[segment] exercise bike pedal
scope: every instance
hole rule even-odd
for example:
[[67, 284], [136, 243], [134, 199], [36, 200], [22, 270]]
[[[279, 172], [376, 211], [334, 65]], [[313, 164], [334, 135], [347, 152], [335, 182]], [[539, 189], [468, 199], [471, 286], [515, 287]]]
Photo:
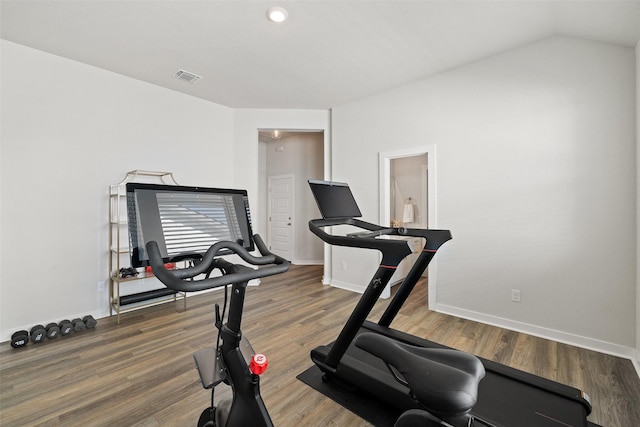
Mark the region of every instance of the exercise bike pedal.
[[193, 356], [200, 378], [202, 384], [205, 389], [210, 389], [216, 386], [222, 382], [227, 378], [227, 371], [220, 355], [215, 348], [206, 348], [195, 352]]

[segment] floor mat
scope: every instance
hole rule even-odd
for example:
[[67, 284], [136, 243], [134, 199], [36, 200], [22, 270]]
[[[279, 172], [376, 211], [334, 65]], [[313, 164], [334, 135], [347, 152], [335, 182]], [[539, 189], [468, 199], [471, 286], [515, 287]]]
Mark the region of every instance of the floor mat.
[[365, 393], [354, 393], [339, 386], [331, 383], [324, 383], [322, 380], [323, 373], [318, 367], [314, 365], [296, 377], [303, 382], [365, 420], [377, 427], [392, 427], [401, 413], [398, 409], [372, 396]]
[[[353, 413], [377, 427], [392, 427], [402, 411], [371, 395], [361, 392], [355, 393], [332, 383], [326, 383], [322, 381], [323, 372], [315, 365], [297, 376], [297, 378], [312, 388], [336, 402]], [[602, 427], [594, 423], [588, 422], [588, 427]]]

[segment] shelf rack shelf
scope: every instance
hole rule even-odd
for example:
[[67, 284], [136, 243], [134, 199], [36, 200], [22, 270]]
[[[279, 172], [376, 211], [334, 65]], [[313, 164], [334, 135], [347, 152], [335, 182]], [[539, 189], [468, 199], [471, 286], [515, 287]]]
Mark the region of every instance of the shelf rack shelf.
[[177, 292], [162, 286], [158, 286], [152, 289], [132, 293], [122, 294], [123, 288], [136, 282], [156, 280], [153, 274], [144, 271], [140, 272], [135, 276], [121, 277], [121, 268], [130, 266], [128, 231], [128, 221], [126, 191], [126, 183], [135, 182], [171, 185], [178, 185], [171, 172], [162, 172], [135, 170], [129, 172], [121, 182], [110, 185], [109, 194], [110, 201], [109, 226], [109, 250], [110, 254], [109, 267], [110, 274], [109, 281], [110, 315], [117, 315], [117, 324], [120, 324], [120, 314], [150, 306], [180, 299], [184, 300], [184, 306], [186, 310], [186, 294], [182, 292]]

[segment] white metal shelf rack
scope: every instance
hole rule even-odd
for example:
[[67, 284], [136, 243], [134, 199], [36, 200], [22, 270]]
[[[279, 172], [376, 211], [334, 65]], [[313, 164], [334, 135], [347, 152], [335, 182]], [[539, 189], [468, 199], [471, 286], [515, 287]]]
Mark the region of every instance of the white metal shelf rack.
[[180, 299], [184, 299], [184, 306], [186, 310], [186, 294], [182, 292], [176, 292], [162, 286], [156, 286], [155, 290], [121, 294], [124, 285], [148, 279], [155, 280], [153, 274], [144, 271], [139, 272], [137, 276], [121, 277], [120, 269], [130, 267], [128, 229], [128, 220], [126, 190], [126, 184], [132, 182], [148, 183], [170, 185], [178, 185], [171, 172], [160, 172], [135, 170], [129, 172], [120, 183], [110, 185], [110, 202], [109, 231], [110, 259], [109, 264], [110, 278], [109, 282], [110, 298], [110, 315], [116, 314], [118, 325], [120, 321], [120, 314], [137, 309]]

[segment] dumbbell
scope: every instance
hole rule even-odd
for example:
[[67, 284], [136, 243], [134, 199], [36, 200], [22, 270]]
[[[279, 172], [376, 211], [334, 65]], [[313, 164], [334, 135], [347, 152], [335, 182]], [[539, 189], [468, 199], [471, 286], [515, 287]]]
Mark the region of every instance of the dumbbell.
[[91, 315], [86, 315], [88, 316], [84, 316], [83, 319], [82, 319], [86, 327], [86, 328], [91, 329], [95, 327], [97, 323], [96, 319]]
[[50, 323], [45, 326], [46, 331], [46, 336], [50, 339], [58, 338], [57, 337], [60, 333], [60, 327], [55, 323]]
[[72, 320], [71, 323], [73, 325], [73, 329], [75, 332], [79, 332], [85, 329], [86, 327], [85, 323], [80, 318], [76, 318]]
[[65, 336], [69, 334], [73, 331], [73, 326], [71, 322], [66, 319], [61, 321], [58, 325], [60, 332], [61, 335]]
[[46, 331], [44, 326], [42, 325], [37, 325], [33, 327], [32, 327], [30, 331], [30, 338], [33, 343], [39, 343], [43, 342], [46, 336]]
[[11, 346], [14, 348], [19, 348], [24, 346], [28, 343], [29, 339], [29, 333], [25, 330], [21, 330], [16, 332], [11, 336]]

